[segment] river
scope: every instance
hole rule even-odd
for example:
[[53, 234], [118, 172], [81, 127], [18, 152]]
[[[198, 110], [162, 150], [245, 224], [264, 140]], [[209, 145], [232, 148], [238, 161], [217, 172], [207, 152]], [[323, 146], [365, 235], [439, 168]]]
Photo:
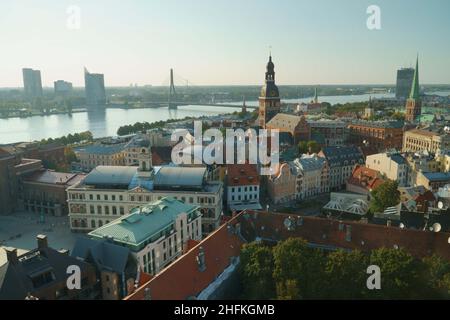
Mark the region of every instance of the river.
[[[241, 109], [237, 108], [202, 106], [182, 106], [175, 110], [169, 110], [168, 108], [128, 109], [109, 109], [90, 112], [73, 113], [72, 115], [65, 114], [42, 116], [36, 116], [25, 118], [18, 118], [0, 119], [0, 144], [32, 141], [50, 137], [54, 138], [66, 135], [89, 130], [93, 133], [94, 137], [102, 137], [115, 135], [118, 128], [123, 125], [146, 121], [151, 122], [170, 119], [180, 119], [189, 116], [215, 115], [233, 112]], [[368, 101], [369, 97], [376, 98], [388, 98], [394, 96], [391, 94], [365, 94], [361, 95], [327, 96], [319, 97], [320, 101], [324, 101], [334, 104], [339, 103]], [[311, 98], [295, 99], [283, 100], [283, 102], [293, 103], [298, 102], [306, 102], [311, 100]], [[258, 101], [248, 101], [246, 105], [253, 106], [258, 106]], [[239, 104], [235, 102], [234, 105]]]

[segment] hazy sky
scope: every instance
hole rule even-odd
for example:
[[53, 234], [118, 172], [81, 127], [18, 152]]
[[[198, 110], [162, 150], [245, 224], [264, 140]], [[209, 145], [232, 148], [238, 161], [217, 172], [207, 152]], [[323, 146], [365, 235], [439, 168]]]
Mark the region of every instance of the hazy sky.
[[[167, 78], [171, 67], [175, 68], [175, 73], [198, 85], [241, 84], [262, 84], [270, 45], [277, 73], [277, 82], [281, 84], [332, 84], [395, 83], [396, 67], [413, 65], [417, 51], [420, 56], [420, 83], [450, 83], [450, 0], [413, 1], [403, 0], [223, 0], [0, 0], [0, 87], [22, 86], [22, 66], [41, 69], [44, 86], [52, 86], [54, 80], [61, 79], [73, 82], [75, 86], [83, 85], [83, 66], [93, 72], [104, 73], [107, 86], [127, 85], [131, 83], [161, 85]], [[381, 30], [370, 31], [366, 26], [367, 6], [375, 4], [381, 8]], [[73, 31], [67, 27], [67, 7], [75, 5], [81, 9], [81, 28]]]

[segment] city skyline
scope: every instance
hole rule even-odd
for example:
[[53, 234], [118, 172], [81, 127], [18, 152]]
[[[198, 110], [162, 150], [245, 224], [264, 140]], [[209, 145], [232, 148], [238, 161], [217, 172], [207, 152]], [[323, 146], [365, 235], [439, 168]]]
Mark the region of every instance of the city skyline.
[[[421, 84], [449, 84], [450, 61], [445, 58], [450, 46], [440, 31], [449, 30], [450, 22], [446, 17], [450, 3], [438, 0], [428, 3], [376, 1], [350, 1], [343, 3], [323, 0], [316, 3], [286, 0], [275, 4], [268, 1], [249, 1], [244, 4], [237, 1], [200, 1], [190, 4], [179, 1], [135, 1], [127, 3], [117, 2], [60, 1], [48, 0], [42, 1], [40, 7], [31, 6], [28, 0], [16, 1], [3, 1], [0, 5], [0, 35], [7, 50], [3, 53], [2, 72], [0, 87], [22, 87], [21, 68], [41, 69], [43, 87], [51, 87], [55, 80], [63, 79], [72, 82], [75, 87], [83, 87], [83, 67], [104, 74], [106, 87], [127, 86], [131, 83], [156, 86], [165, 84], [170, 67], [195, 85], [260, 85], [262, 81], [261, 67], [265, 64], [271, 49], [278, 72], [279, 85], [328, 84], [394, 84], [397, 68], [413, 66], [418, 52], [421, 63]], [[369, 30], [365, 24], [369, 16], [366, 11], [371, 4], [379, 5], [381, 12], [381, 30]], [[70, 29], [67, 24], [73, 11], [67, 9], [76, 6], [80, 9], [80, 29]]]

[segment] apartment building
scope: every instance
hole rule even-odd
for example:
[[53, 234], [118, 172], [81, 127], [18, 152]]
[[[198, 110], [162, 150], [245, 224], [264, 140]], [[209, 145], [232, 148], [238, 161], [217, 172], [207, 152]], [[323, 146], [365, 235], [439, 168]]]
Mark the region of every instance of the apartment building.
[[364, 163], [364, 157], [361, 151], [356, 146], [333, 146], [329, 147], [326, 147], [321, 150], [318, 155], [326, 160], [326, 166], [328, 167], [329, 177], [329, 186], [331, 190], [340, 190], [345, 188], [346, 182], [351, 175], [353, 170], [356, 165]]
[[450, 135], [444, 132], [440, 133], [436, 131], [420, 129], [412, 129], [414, 130], [409, 130], [404, 133], [403, 146], [403, 151], [406, 152], [427, 151], [431, 153], [446, 152], [444, 151], [450, 150]]
[[260, 200], [260, 179], [258, 170], [256, 165], [250, 164], [234, 164], [227, 166], [227, 203], [230, 210], [241, 211], [247, 209], [261, 209]]
[[83, 171], [88, 172], [97, 167], [98, 166], [122, 166], [126, 165], [125, 160], [125, 143], [111, 143], [101, 142], [103, 143], [98, 143], [79, 148], [73, 149], [80, 161], [81, 167]]
[[388, 152], [382, 153], [366, 156], [366, 167], [374, 170], [378, 171], [389, 179], [398, 182], [399, 186], [404, 187], [409, 185], [409, 168], [408, 163], [402, 155], [397, 152]]
[[101, 240], [105, 238], [114, 243], [129, 248], [143, 271], [150, 274], [155, 275], [167, 265], [181, 256], [188, 240], [200, 241], [202, 238], [202, 232], [201, 213], [197, 206], [186, 204], [173, 198], [167, 197], [152, 202], [143, 206], [133, 209], [129, 215], [117, 219], [89, 233], [90, 238]]
[[141, 162], [140, 167], [116, 166], [100, 166], [91, 171], [85, 179], [67, 189], [71, 230], [75, 232], [88, 232], [111, 222], [119, 217], [127, 215], [135, 208], [166, 197], [171, 197], [190, 205], [199, 206], [202, 216], [203, 229], [204, 236], [219, 226], [222, 209], [222, 197], [223, 189], [222, 182], [210, 181], [206, 179], [207, 173], [205, 167], [184, 167], [166, 166], [150, 168], [147, 164], [145, 169]]

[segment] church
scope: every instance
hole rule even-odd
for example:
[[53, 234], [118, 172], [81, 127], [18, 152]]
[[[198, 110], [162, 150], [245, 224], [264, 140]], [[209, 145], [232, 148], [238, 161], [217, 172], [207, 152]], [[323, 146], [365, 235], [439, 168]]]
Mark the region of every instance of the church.
[[267, 64], [265, 76], [265, 83], [261, 90], [259, 100], [259, 113], [257, 121], [257, 125], [265, 129], [267, 124], [274, 116], [280, 112], [281, 106], [279, 91], [278, 87], [275, 83], [275, 73], [274, 69], [275, 67], [270, 54], [269, 58], [269, 62]]

